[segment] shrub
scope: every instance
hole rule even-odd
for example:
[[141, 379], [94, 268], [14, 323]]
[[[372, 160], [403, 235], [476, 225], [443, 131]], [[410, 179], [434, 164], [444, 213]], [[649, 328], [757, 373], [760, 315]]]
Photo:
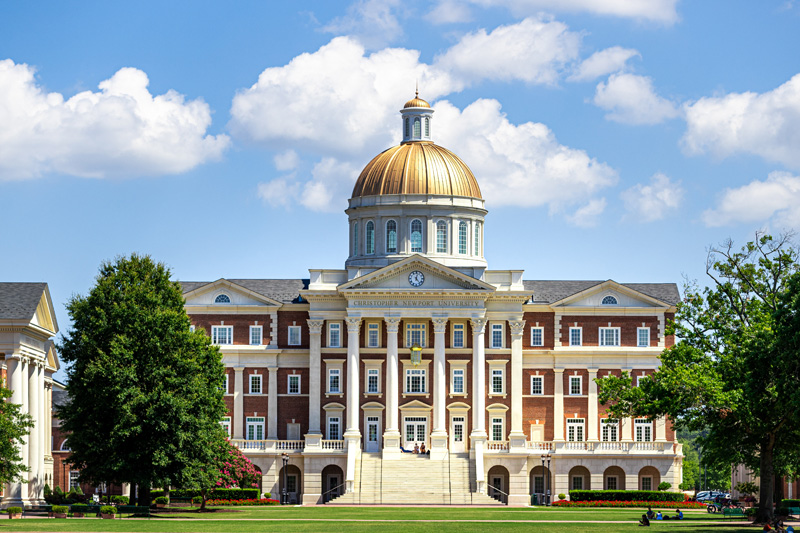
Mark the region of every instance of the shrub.
[[69, 511], [69, 507], [68, 506], [60, 505], [55, 505], [53, 506], [52, 507], [52, 512], [56, 514], [65, 514]]
[[746, 517], [754, 517], [757, 513], [757, 508], [753, 507], [749, 507], [751, 508], [746, 508], [744, 511]]
[[263, 498], [265, 499], [269, 499], [271, 498], [271, 494], [270, 492], [266, 492], [263, 494]]
[[[207, 495], [208, 499], [219, 499], [234, 500], [257, 499], [261, 496], [258, 488], [216, 488], [209, 491]], [[192, 498], [201, 496], [200, 490], [184, 490], [174, 490], [170, 491], [170, 495], [174, 498]], [[164, 491], [151, 491], [151, 497], [156, 497], [165, 495]]]
[[781, 516], [789, 516], [790, 512], [789, 508], [782, 505], [779, 507], [777, 507], [776, 511], [776, 515]]
[[[70, 510], [74, 513], [84, 513], [84, 514], [88, 513], [90, 509], [89, 505], [83, 504], [75, 504], [70, 507]], [[55, 510], [55, 505], [54, 508]]]
[[100, 513], [103, 514], [115, 514], [118, 512], [117, 511], [116, 507], [110, 505], [100, 506]]
[[566, 494], [562, 493], [560, 493], [556, 496], [560, 499], [558, 500], [564, 500], [566, 498]]
[[21, 514], [24, 510], [20, 507], [8, 507], [6, 510], [7, 514], [11, 515], [12, 514]]
[[129, 497], [125, 496], [117, 495], [116, 496], [112, 496], [111, 499], [112, 503], [120, 505], [129, 505]]
[[782, 506], [791, 507], [800, 507], [800, 500], [796, 499], [782, 499], [781, 502]]
[[574, 490], [570, 492], [570, 496], [573, 501], [645, 501], [656, 502], [669, 501], [684, 502], [684, 494], [677, 492], [641, 491], [612, 490]]
[[666, 491], [670, 489], [672, 485], [668, 482], [660, 482], [658, 486], [658, 491]]
[[755, 493], [759, 492], [759, 486], [752, 482], [742, 482], [737, 484], [734, 488], [737, 491], [742, 494], [749, 495], [755, 494]]
[[624, 501], [620, 500], [614, 501], [604, 501], [600, 500], [588, 501], [562, 501], [553, 502], [552, 505], [558, 507], [572, 507], [585, 508], [590, 507], [594, 508], [601, 507], [624, 508], [646, 508], [651, 506], [654, 508], [679, 509], [705, 509], [707, 505], [699, 502], [667, 501]]
[[280, 505], [280, 501], [267, 498], [261, 499], [231, 500], [218, 499], [208, 500], [206, 505], [217, 506], [247, 506], [270, 505]]
[[52, 495], [52, 491], [49, 485], [49, 484], [46, 483], [43, 488], [43, 494], [45, 498], [46, 498]]
[[165, 505], [169, 503], [169, 499], [167, 497], [163, 496], [158, 496], [160, 497], [156, 497], [154, 501], [157, 504]]

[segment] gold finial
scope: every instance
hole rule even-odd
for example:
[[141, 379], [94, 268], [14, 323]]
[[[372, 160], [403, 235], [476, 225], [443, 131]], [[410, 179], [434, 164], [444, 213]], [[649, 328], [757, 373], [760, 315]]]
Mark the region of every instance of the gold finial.
[[415, 98], [418, 98], [418, 80], [416, 80], [415, 85]]

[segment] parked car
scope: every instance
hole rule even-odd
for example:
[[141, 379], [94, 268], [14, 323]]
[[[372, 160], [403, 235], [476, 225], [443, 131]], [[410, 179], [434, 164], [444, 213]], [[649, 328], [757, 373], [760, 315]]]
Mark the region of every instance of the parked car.
[[725, 493], [718, 491], [702, 491], [697, 493], [696, 500], [697, 502], [711, 501], [718, 497], [721, 499], [726, 497]]

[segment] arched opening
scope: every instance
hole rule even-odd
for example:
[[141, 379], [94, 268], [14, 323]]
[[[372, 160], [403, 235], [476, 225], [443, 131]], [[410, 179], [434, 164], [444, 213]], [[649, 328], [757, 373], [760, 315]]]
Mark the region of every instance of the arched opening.
[[397, 253], [397, 223], [393, 220], [388, 220], [386, 227], [386, 253]]
[[553, 479], [550, 469], [538, 465], [531, 470], [530, 475], [530, 494], [537, 495], [538, 504], [542, 504], [546, 503], [545, 497], [547, 490], [552, 494], [553, 486]]
[[638, 489], [652, 491], [658, 490], [658, 486], [661, 482], [661, 478], [659, 470], [652, 466], [646, 466], [639, 471], [638, 478]]
[[215, 299], [214, 303], [217, 304], [227, 304], [231, 303], [231, 301], [230, 297], [226, 294], [219, 294]]
[[507, 469], [500, 465], [496, 465], [491, 467], [488, 473], [487, 483], [489, 496], [505, 504], [508, 502], [509, 482], [509, 473]]
[[420, 119], [421, 118], [418, 117], [414, 118], [413, 131], [414, 135], [414, 139], [419, 139], [421, 136], [421, 126]]
[[447, 253], [447, 223], [441, 219], [436, 225], [436, 249], [437, 253]]
[[626, 490], [625, 483], [625, 473], [623, 469], [617, 466], [611, 466], [606, 469], [603, 474], [604, 484], [604, 490]]
[[343, 470], [337, 465], [329, 465], [322, 469], [321, 475], [322, 489], [323, 493], [322, 498], [323, 503], [326, 503], [344, 493], [344, 477]]
[[301, 500], [302, 475], [299, 467], [291, 464], [284, 468], [282, 467], [279, 472], [279, 488], [280, 492], [278, 500], [283, 495], [285, 486], [289, 504], [298, 504]]
[[604, 305], [618, 305], [618, 302], [615, 296], [607, 295], [602, 300], [601, 304]]
[[365, 253], [370, 255], [375, 253], [375, 237], [374, 224], [372, 221], [368, 221], [365, 228]]
[[422, 221], [416, 219], [411, 222], [411, 253], [422, 253]]
[[430, 137], [430, 119], [431, 118], [427, 117], [425, 119], [425, 137]]
[[570, 470], [568, 475], [569, 489], [570, 491], [575, 490], [591, 490], [590, 483], [590, 478], [591, 478], [589, 470], [585, 467], [580, 465], [574, 467]]
[[466, 255], [468, 250], [468, 241], [467, 243], [468, 235], [468, 230], [467, 223], [463, 221], [459, 222], [459, 254]]
[[253, 466], [257, 473], [257, 482], [256, 480], [258, 491], [259, 489], [259, 497], [264, 494], [263, 493], [263, 480], [262, 471], [260, 467], [254, 464]]

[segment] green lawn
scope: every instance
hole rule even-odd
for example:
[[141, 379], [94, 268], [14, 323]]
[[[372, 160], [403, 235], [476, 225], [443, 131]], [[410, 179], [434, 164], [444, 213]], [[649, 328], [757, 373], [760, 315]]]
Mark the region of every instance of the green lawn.
[[[553, 509], [531, 508], [450, 508], [290, 507], [242, 507], [201, 514], [195, 511], [162, 514], [150, 519], [103, 520], [94, 518], [72, 519], [28, 519], [13, 521], [0, 521], [0, 529], [19, 531], [100, 532], [259, 532], [373, 531], [405, 533], [409, 532], [528, 531], [567, 532], [574, 533], [587, 532], [598, 533], [639, 530], [637, 522], [643, 511], [636, 509]], [[759, 529], [752, 526], [727, 526], [721, 517], [710, 515], [702, 510], [685, 512], [685, 519], [681, 521], [653, 522], [650, 531], [663, 531], [713, 533], [753, 532]]]

